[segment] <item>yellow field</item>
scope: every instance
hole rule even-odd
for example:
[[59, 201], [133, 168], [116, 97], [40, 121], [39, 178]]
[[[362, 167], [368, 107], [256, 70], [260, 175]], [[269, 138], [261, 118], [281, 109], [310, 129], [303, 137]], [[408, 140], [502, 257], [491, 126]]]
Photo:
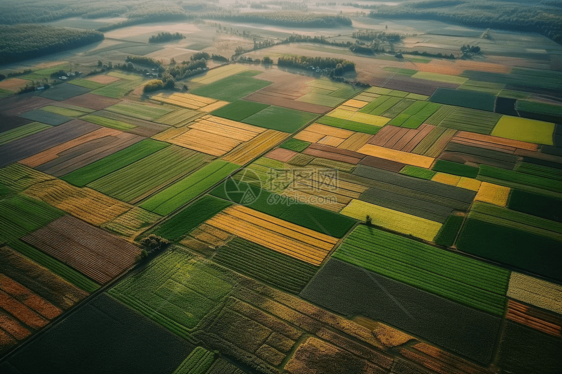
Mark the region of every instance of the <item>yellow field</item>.
[[555, 124], [551, 123], [510, 116], [503, 116], [494, 128], [491, 134], [493, 136], [538, 144], [553, 145], [553, 135], [555, 127]]
[[316, 123], [315, 122], [293, 137], [296, 139], [338, 147], [341, 144], [348, 138], [354, 134], [354, 132], [349, 130], [341, 129]]
[[376, 126], [381, 127], [388, 123], [390, 120], [389, 118], [357, 112], [353, 112], [337, 108], [331, 112], [326, 115], [341, 119], [348, 120]]
[[373, 225], [381, 227], [432, 242], [442, 225], [439, 223], [404, 213], [385, 208], [358, 200], [354, 200], [340, 212], [340, 213], [359, 220], [365, 221], [367, 214], [371, 217]]
[[199, 241], [204, 243], [213, 248], [215, 248], [224, 245], [231, 236], [231, 234], [212, 226], [206, 224], [202, 224], [198, 227], [190, 232], [190, 237], [185, 238], [181, 243], [189, 247], [192, 240], [191, 236]]
[[429, 169], [433, 163], [435, 159], [430, 157], [414, 154], [377, 146], [370, 144], [366, 144], [357, 151], [357, 152], [365, 154], [371, 156], [399, 162], [404, 164], [416, 166]]
[[[188, 123], [187, 127], [171, 128], [154, 136], [153, 139], [164, 141], [183, 147], [209, 154], [215, 156], [223, 156], [245, 142], [248, 142], [266, 131], [266, 129], [246, 124], [209, 115], [206, 115]], [[260, 144], [265, 140], [260, 137], [261, 141], [255, 144]], [[266, 150], [263, 148], [257, 155]], [[243, 155], [238, 155], [235, 157], [243, 157]]]
[[114, 199], [88, 188], [77, 188], [61, 180], [57, 179], [36, 184], [25, 190], [24, 194], [43, 201], [74, 216], [94, 225], [98, 226], [114, 219], [131, 209], [133, 206]]
[[185, 125], [189, 123], [195, 119], [201, 117], [205, 114], [196, 110], [184, 109], [179, 109], [159, 118], [156, 122], [176, 127], [180, 127]]
[[241, 65], [227, 65], [210, 70], [203, 76], [192, 79], [191, 81], [204, 84], [210, 84], [222, 79], [242, 72], [248, 70], [248, 67]]
[[283, 140], [290, 136], [290, 134], [273, 130], [267, 130], [252, 139], [238, 146], [221, 159], [240, 165], [243, 165], [253, 160], [263, 153], [270, 149]]
[[217, 107], [223, 106], [229, 103], [220, 101], [221, 104], [217, 106], [218, 100], [200, 96], [189, 94], [181, 93], [165, 94], [161, 93], [151, 97], [152, 100], [154, 100], [165, 103], [178, 106], [189, 109], [199, 109], [205, 112], [205, 108], [212, 105], [211, 110], [217, 109]]
[[134, 238], [142, 230], [162, 218], [158, 215], [147, 211], [138, 207], [134, 207], [134, 208], [123, 214], [111, 221], [103, 225], [104, 228], [130, 238]]
[[47, 174], [40, 172], [18, 163], [15, 163], [0, 169], [0, 183], [12, 189], [17, 192], [22, 191], [35, 184], [55, 179], [55, 178]]
[[368, 101], [364, 101], [355, 99], [351, 99], [343, 103], [342, 105], [359, 109], [364, 107], [364, 106], [368, 104]]
[[369, 142], [373, 135], [360, 133], [354, 133], [354, 134], [341, 143], [338, 148], [346, 149], [352, 151], [358, 151], [362, 147]]
[[500, 206], [505, 207], [507, 203], [510, 191], [510, 188], [496, 185], [490, 183], [482, 182], [474, 201], [480, 201]]
[[461, 179], [461, 177], [444, 173], [436, 173], [432, 179], [430, 180], [437, 182], [454, 186], [457, 186]]
[[470, 178], [464, 177], [462, 177], [457, 185], [457, 187], [467, 189], [474, 191], [479, 191], [482, 182], [478, 180]]
[[214, 103], [201, 108], [199, 109], [204, 112], [209, 113], [222, 107], [228, 104], [229, 104], [229, 102], [223, 101], [218, 101]]
[[367, 102], [370, 102], [377, 98], [381, 96], [381, 95], [365, 91], [363, 92], [354, 98], [355, 100], [359, 100]]
[[315, 265], [320, 265], [337, 242], [337, 239], [293, 224], [263, 213], [241, 206], [232, 206], [208, 220], [206, 224], [287, 255]]
[[508, 297], [560, 314], [562, 314], [562, 286], [519, 273], [512, 272], [507, 293]]

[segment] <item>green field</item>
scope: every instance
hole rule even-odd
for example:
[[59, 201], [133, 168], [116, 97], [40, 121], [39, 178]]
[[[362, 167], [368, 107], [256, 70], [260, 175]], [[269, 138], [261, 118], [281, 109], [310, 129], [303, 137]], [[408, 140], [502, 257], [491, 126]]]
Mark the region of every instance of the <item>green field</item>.
[[322, 124], [330, 126], [344, 129], [357, 132], [360, 132], [373, 135], [377, 133], [382, 127], [361, 123], [349, 120], [342, 119], [328, 116], [323, 116], [315, 122]]
[[[447, 107], [446, 111], [446, 115], [438, 124], [439, 126], [457, 130], [489, 135], [502, 117], [500, 114], [493, 113], [466, 108]], [[427, 123], [433, 122], [431, 116]]]
[[202, 347], [196, 347], [182, 363], [172, 374], [205, 374], [213, 364], [218, 356], [216, 353], [209, 351]]
[[242, 98], [271, 84], [271, 82], [237, 75], [234, 75], [196, 89], [190, 92], [196, 95], [214, 98], [220, 100], [232, 102]]
[[92, 111], [86, 111], [88, 112], [78, 110], [54, 106], [47, 106], [42, 108], [41, 109], [41, 110], [50, 112], [58, 114], [69, 117], [80, 117]]
[[457, 106], [493, 112], [495, 108], [495, 102], [496, 98], [494, 95], [487, 93], [462, 90], [456, 90], [444, 88], [438, 88], [431, 97], [430, 101], [437, 103]]
[[523, 231], [551, 238], [562, 242], [562, 226], [557, 222], [508, 209], [491, 204], [479, 202], [475, 202], [471, 208], [468, 218], [472, 218], [491, 223], [514, 228]]
[[456, 215], [450, 215], [445, 222], [441, 228], [435, 239], [436, 244], [445, 246], [449, 247], [453, 245], [460, 230], [464, 221], [464, 217]]
[[57, 65], [47, 68], [36, 70], [29, 74], [25, 76], [25, 79], [32, 80], [39, 80], [47, 78], [49, 78], [52, 74], [61, 70], [65, 70], [69, 68], [69, 64], [67, 63], [63, 63], [58, 65]]
[[119, 99], [123, 97], [133, 90], [142, 84], [139, 80], [127, 80], [125, 81], [118, 81], [92, 91], [91, 93], [106, 97]]
[[75, 79], [70, 81], [69, 80], [69, 84], [77, 85], [78, 86], [88, 88], [94, 90], [106, 86], [103, 84], [92, 81], [84, 79]]
[[422, 124], [440, 108], [440, 105], [428, 102], [421, 101], [417, 101], [411, 105], [400, 114], [396, 116], [393, 120], [388, 123], [391, 125], [398, 126], [406, 128], [416, 129]]
[[524, 173], [558, 180], [562, 181], [562, 169], [559, 169], [552, 167], [525, 162], [523, 162], [515, 166], [517, 167], [513, 170]]
[[412, 76], [419, 72], [416, 70], [392, 67], [384, 67], [383, 70], [399, 74], [399, 75]]
[[562, 107], [557, 105], [552, 105], [544, 103], [522, 100], [518, 100], [516, 104], [516, 109], [521, 111], [544, 114], [553, 116], [562, 117]]
[[559, 213], [562, 212], [562, 199], [551, 198], [542, 194], [531, 193], [529, 192], [515, 189], [511, 193], [508, 202], [508, 208], [517, 211], [559, 222], [562, 222], [562, 215]]
[[105, 194], [120, 200], [128, 202], [136, 202], [145, 198], [174, 181], [200, 168], [212, 160], [211, 156], [175, 146], [169, 146], [105, 176], [98, 179], [87, 186]]
[[446, 118], [451, 114], [455, 112], [455, 110], [460, 109], [462, 109], [452, 106], [442, 105], [433, 115], [426, 120], [426, 123], [432, 125], [436, 126], [438, 125]]
[[317, 105], [320, 105], [330, 107], [336, 107], [346, 100], [343, 98], [331, 96], [328, 94], [321, 92], [310, 92], [298, 98], [297, 101], [299, 101]]
[[21, 138], [43, 131], [52, 127], [52, 126], [37, 122], [33, 122], [1, 133], [0, 134], [0, 145], [6, 144]]
[[269, 107], [243, 120], [242, 122], [261, 127], [275, 130], [289, 133], [293, 133], [317, 117], [317, 115], [310, 113], [284, 108], [273, 106], [269, 106]]
[[281, 219], [336, 238], [341, 238], [356, 224], [356, 220], [337, 213], [325, 210], [315, 206], [304, 204], [296, 204], [290, 206], [284, 213], [279, 216]]
[[317, 271], [317, 267], [240, 238], [235, 238], [227, 244], [221, 247], [217, 253], [213, 258], [214, 261], [228, 268], [245, 275], [259, 280], [263, 282], [279, 288], [285, 291], [297, 294], [304, 288]]
[[418, 72], [411, 77], [413, 78], [422, 79], [434, 81], [444, 83], [450, 83], [462, 85], [468, 81], [468, 78], [461, 77], [436, 73], [428, 72]]
[[468, 80], [457, 89], [462, 90], [466, 90], [482, 92], [498, 96], [505, 86], [505, 84], [497, 83]]
[[62, 179], [78, 187], [82, 187], [106, 175], [133, 163], [162, 149], [170, 145], [167, 143], [160, 142], [150, 139], [146, 139], [104, 158], [86, 166], [76, 170], [64, 176]]
[[433, 171], [446, 173], [465, 177], [472, 178], [476, 178], [478, 174], [479, 170], [478, 168], [470, 166], [448, 161], [442, 160], [437, 160], [432, 169]]
[[115, 120], [95, 115], [87, 115], [81, 118], [82, 120], [86, 121], [106, 127], [124, 131], [132, 129], [136, 127], [136, 126], [120, 121]]
[[498, 184], [503, 185], [507, 182], [510, 188], [510, 183], [512, 183], [524, 186], [528, 186], [558, 193], [562, 193], [562, 182], [553, 179], [537, 176], [504, 169], [486, 165], [480, 165], [480, 169], [478, 179], [483, 181], [487, 181]]
[[154, 233], [171, 241], [178, 241], [192, 230], [201, 224], [232, 204], [230, 201], [224, 200], [209, 195], [205, 195], [200, 199], [185, 208], [164, 222], [155, 229]]
[[254, 114], [255, 114], [268, 107], [269, 105], [258, 103], [253, 102], [249, 101], [240, 100], [229, 104], [214, 111], [210, 114], [220, 117], [225, 118], [236, 121], [241, 121]]
[[151, 105], [144, 105], [141, 103], [126, 102], [122, 102], [105, 109], [107, 110], [116, 113], [140, 119], [151, 121], [159, 118], [173, 111], [174, 110], [169, 108], [163, 107], [159, 107]]
[[141, 205], [144, 209], [160, 215], [166, 215], [179, 208], [195, 198], [202, 193], [225, 178], [240, 166], [220, 160], [215, 160], [204, 167], [153, 196]]
[[190, 333], [204, 317], [208, 313], [224, 298], [234, 286], [224, 273], [213, 267], [196, 261], [192, 255], [179, 248], [172, 251], [168, 251], [152, 261], [141, 273], [125, 279], [109, 291], [110, 295], [181, 337], [190, 340]]
[[384, 116], [385, 117], [390, 118], [394, 118], [400, 114], [417, 101], [410, 99], [400, 99], [402, 100], [388, 110], [383, 113], [380, 114]]
[[0, 242], [10, 242], [20, 238], [46, 225], [52, 221], [63, 216], [64, 212], [52, 207], [44, 202], [23, 196], [17, 195], [4, 200], [0, 201]]
[[455, 301], [463, 304], [501, 316], [504, 312], [506, 301], [505, 295], [509, 280], [509, 271], [486, 263], [437, 248], [409, 239], [362, 225], [356, 228], [346, 239], [338, 250], [334, 253], [333, 257], [353, 264]]
[[301, 152], [307, 148], [311, 143], [309, 142], [303, 141], [296, 139], [292, 138], [282, 143], [279, 147], [282, 148], [295, 151], [297, 152]]
[[408, 165], [405, 166], [401, 171], [400, 169], [400, 174], [402, 174], [422, 179], [429, 180], [430, 180], [435, 176], [436, 172], [426, 169], [414, 166]]
[[562, 261], [561, 242], [552, 238], [521, 230], [510, 223], [506, 225], [485, 221], [475, 218], [469, 218], [462, 229], [456, 245], [459, 250], [484, 258], [556, 280], [562, 281], [562, 276], [559, 270], [559, 265]]

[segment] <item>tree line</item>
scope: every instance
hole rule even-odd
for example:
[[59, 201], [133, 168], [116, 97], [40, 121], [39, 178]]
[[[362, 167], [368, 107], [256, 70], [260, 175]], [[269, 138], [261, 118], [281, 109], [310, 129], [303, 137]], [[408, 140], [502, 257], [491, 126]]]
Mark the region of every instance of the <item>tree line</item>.
[[19, 25], [0, 25], [0, 64], [4, 64], [42, 56], [75, 48], [101, 41], [105, 38], [101, 32], [90, 30], [79, 30], [40, 25], [21, 24]]
[[149, 43], [160, 43], [167, 42], [175, 40], [180, 40], [185, 39], [185, 36], [177, 32], [173, 34], [168, 32], [161, 32], [156, 35], [151, 36], [149, 39]]
[[379, 6], [376, 11], [370, 12], [370, 17], [374, 18], [397, 19], [409, 19], [432, 20], [460, 24], [472, 27], [504, 29], [508, 30], [539, 33], [557, 42], [562, 44], [562, 10], [553, 7], [534, 4], [480, 0], [454, 0], [448, 1], [440, 0], [402, 3], [396, 6]]
[[202, 18], [218, 20], [234, 21], [235, 22], [262, 23], [270, 25], [287, 26], [327, 28], [346, 26], [351, 26], [352, 23], [350, 18], [343, 16], [335, 15], [327, 15], [290, 11], [277, 11], [275, 12], [251, 13], [219, 12], [211, 13], [202, 16]]
[[355, 71], [355, 63], [347, 60], [334, 58], [313, 57], [301, 56], [283, 56], [278, 58], [278, 66], [283, 67], [289, 67], [303, 69], [317, 68], [324, 69], [337, 69], [339, 64], [343, 72], [342, 73]]

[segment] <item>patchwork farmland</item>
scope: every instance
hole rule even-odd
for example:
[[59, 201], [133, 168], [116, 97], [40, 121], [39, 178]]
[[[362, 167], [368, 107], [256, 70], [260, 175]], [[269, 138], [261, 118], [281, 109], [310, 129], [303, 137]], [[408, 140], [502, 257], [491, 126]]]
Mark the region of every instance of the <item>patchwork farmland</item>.
[[[23, 374], [48, 373], [270, 374], [345, 373], [432, 374], [557, 373], [562, 367], [562, 273], [562, 111], [560, 103], [560, 58], [555, 42], [534, 39], [546, 56], [529, 59], [513, 48], [515, 34], [490, 32], [507, 46], [492, 55], [485, 32], [428, 25], [415, 36], [397, 19], [379, 24], [357, 13], [358, 5], [338, 5], [334, 20], [354, 13], [352, 26], [334, 26], [327, 37], [303, 37], [281, 25], [266, 29], [232, 21], [250, 10], [199, 14], [198, 21], [140, 23], [109, 30], [105, 40], [81, 53], [0, 80], [0, 372]], [[385, 44], [399, 27], [393, 53], [357, 54], [358, 46]], [[104, 18], [56, 20], [67, 27], [113, 25], [113, 15]], [[489, 49], [457, 58], [452, 52], [469, 42]], [[61, 80], [49, 88], [19, 94], [30, 82]], [[177, 30], [184, 38], [154, 43], [167, 28]], [[213, 4], [172, 4], [181, 15], [187, 8], [215, 9]], [[312, 20], [329, 5], [306, 3]], [[51, 76], [75, 69], [73, 61], [83, 70], [63, 80]], [[374, 40], [356, 38], [346, 29], [358, 30]], [[227, 50], [236, 53], [232, 59], [221, 57]], [[326, 69], [320, 66], [333, 60], [338, 62]]]

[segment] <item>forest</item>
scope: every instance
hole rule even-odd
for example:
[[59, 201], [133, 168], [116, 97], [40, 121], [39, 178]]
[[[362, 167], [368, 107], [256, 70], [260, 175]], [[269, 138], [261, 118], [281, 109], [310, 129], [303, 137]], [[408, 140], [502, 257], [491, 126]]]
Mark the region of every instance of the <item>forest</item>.
[[90, 30], [85, 31], [81, 30], [74, 30], [49, 26], [23, 24], [18, 25], [0, 25], [0, 64], [5, 64], [67, 50], [79, 47], [96, 42], [102, 41], [105, 37], [101, 32]]
[[260, 23], [271, 25], [294, 27], [296, 26], [301, 27], [328, 28], [347, 26], [351, 26], [352, 23], [350, 18], [342, 16], [327, 15], [289, 11], [277, 11], [279, 12], [256, 13], [242, 13], [224, 12], [210, 13], [202, 17], [208, 19], [223, 20], [237, 22]]
[[184, 11], [183, 8], [176, 7], [166, 8], [167, 9], [147, 7], [128, 14], [128, 20], [112, 24], [99, 28], [98, 31], [105, 32], [120, 28], [146, 23], [153, 22], [175, 21], [193, 19], [195, 16]]
[[454, 23], [472, 27], [504, 29], [525, 32], [536, 32], [546, 36], [558, 43], [562, 43], [562, 10], [558, 8], [536, 4], [504, 2], [499, 1], [459, 0], [432, 0], [417, 2], [405, 2], [395, 6], [379, 6], [376, 10], [371, 12], [370, 16], [374, 18], [385, 18], [431, 20]]
[[213, 3], [217, 1], [201, 2], [180, 2], [169, 0], [158, 0], [148, 3], [136, 0], [124, 0], [117, 2], [102, 0], [94, 2], [82, 0], [54, 0], [50, 1], [38, 0], [1, 0], [0, 5], [0, 24], [37, 23], [50, 22], [72, 17], [81, 17], [87, 19], [93, 19], [105, 17], [126, 17], [127, 21], [118, 23], [119, 27], [154, 21], [176, 20], [193, 18], [188, 12], [199, 10], [213, 11], [217, 8]]

